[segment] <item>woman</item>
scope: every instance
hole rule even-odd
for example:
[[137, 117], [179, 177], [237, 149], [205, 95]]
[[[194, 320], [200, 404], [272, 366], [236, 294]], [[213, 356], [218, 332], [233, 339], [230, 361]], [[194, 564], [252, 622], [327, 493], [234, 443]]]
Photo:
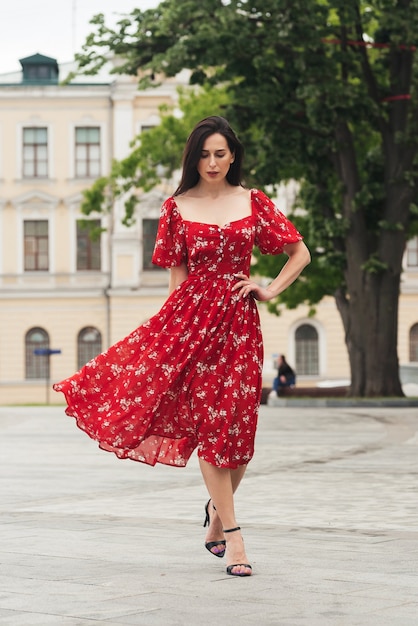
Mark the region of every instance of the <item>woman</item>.
[[[299, 233], [262, 192], [244, 188], [241, 183], [242, 145], [224, 118], [212, 115], [198, 123], [188, 139], [183, 156], [183, 174], [176, 193], [163, 204], [153, 257], [153, 263], [170, 269], [169, 297], [158, 313], [128, 336], [88, 363], [75, 375], [55, 385], [54, 389], [65, 394], [68, 405], [66, 412], [77, 419], [78, 426], [99, 442], [101, 448], [113, 452], [120, 458], [128, 458], [153, 465], [158, 462], [183, 467], [196, 447], [201, 471], [210, 496], [205, 508], [207, 531], [205, 546], [215, 556], [226, 556], [228, 575], [247, 576], [252, 574], [235, 514], [233, 496], [252, 457], [261, 390], [262, 342], [256, 300], [267, 301], [277, 296], [293, 282], [311, 259]], [[262, 252], [274, 254], [285, 252], [290, 259], [267, 288], [259, 286], [249, 276], [251, 255], [254, 243]]]
[[296, 375], [294, 371], [288, 363], [286, 359], [285, 355], [280, 355], [278, 362], [278, 373], [277, 377], [273, 380], [273, 388], [277, 395], [280, 395], [280, 390], [284, 388], [294, 386], [296, 383]]

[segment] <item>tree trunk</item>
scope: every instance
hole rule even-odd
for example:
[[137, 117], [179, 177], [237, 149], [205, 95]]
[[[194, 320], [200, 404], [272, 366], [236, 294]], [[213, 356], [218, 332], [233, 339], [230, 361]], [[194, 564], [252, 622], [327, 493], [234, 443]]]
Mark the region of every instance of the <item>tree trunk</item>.
[[[346, 290], [340, 289], [335, 295], [337, 307], [340, 313], [345, 331], [345, 339], [349, 357], [351, 373], [351, 384], [350, 395], [358, 397], [395, 396], [404, 396], [399, 376], [399, 366], [397, 350], [398, 312], [401, 272], [401, 261], [404, 249], [404, 236], [400, 233], [388, 233], [387, 251], [379, 260], [383, 266], [364, 266], [362, 261], [353, 251], [361, 249], [359, 240], [354, 247], [351, 242], [346, 242], [347, 255], [346, 282]], [[366, 246], [367, 233], [361, 234], [353, 228], [352, 235], [358, 240], [363, 238], [363, 245]]]
[[[391, 228], [385, 227], [378, 233], [367, 229], [363, 208], [356, 206], [355, 198], [360, 186], [357, 172], [355, 151], [350, 131], [345, 123], [340, 123], [336, 129], [336, 137], [339, 149], [337, 155], [337, 172], [344, 186], [343, 211], [349, 225], [345, 238], [346, 262], [345, 278], [346, 286], [335, 293], [336, 303], [343, 322], [351, 372], [351, 382], [350, 395], [362, 397], [391, 396], [404, 396], [399, 376], [399, 366], [397, 350], [398, 310], [402, 261], [405, 245], [404, 227], [407, 220], [405, 209], [409, 201], [410, 189], [406, 183], [388, 185], [385, 203], [382, 207], [382, 220], [386, 219]], [[394, 228], [395, 222], [400, 222], [403, 228]]]
[[400, 282], [399, 277], [391, 276], [386, 273], [365, 276], [364, 287], [355, 296], [348, 299], [343, 299], [340, 293], [336, 297], [336, 302], [342, 318], [345, 330], [345, 338], [349, 357], [351, 372], [351, 384], [350, 395], [358, 397], [395, 396], [404, 396], [399, 377], [399, 367], [397, 351], [398, 295]]

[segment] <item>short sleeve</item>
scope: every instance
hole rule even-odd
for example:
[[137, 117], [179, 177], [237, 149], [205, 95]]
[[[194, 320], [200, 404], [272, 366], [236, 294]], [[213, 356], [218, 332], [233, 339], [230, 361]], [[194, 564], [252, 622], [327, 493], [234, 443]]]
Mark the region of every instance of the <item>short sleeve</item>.
[[275, 205], [264, 193], [258, 190], [253, 190], [252, 195], [253, 210], [256, 218], [256, 225], [255, 244], [263, 254], [279, 254], [283, 252], [283, 247], [287, 244], [295, 243], [304, 239], [292, 223]]
[[185, 240], [184, 225], [175, 203], [174, 199], [170, 196], [163, 204], [161, 208], [160, 216], [155, 245], [152, 258], [152, 263], [161, 267], [167, 268], [179, 266], [186, 261], [187, 256], [187, 252]]

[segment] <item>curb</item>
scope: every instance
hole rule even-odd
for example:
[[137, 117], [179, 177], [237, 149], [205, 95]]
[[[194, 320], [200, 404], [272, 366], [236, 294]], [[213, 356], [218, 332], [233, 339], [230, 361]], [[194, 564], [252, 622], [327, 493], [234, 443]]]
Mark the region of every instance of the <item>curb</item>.
[[272, 407], [303, 407], [307, 408], [312, 407], [340, 407], [390, 407], [395, 408], [418, 407], [418, 398], [342, 398], [338, 399], [334, 398], [290, 398], [286, 399], [274, 398], [269, 398], [267, 402], [267, 406]]

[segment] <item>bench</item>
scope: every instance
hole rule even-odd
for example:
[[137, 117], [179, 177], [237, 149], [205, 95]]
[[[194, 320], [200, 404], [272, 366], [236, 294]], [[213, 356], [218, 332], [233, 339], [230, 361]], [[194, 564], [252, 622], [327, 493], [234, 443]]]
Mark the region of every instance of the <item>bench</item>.
[[[274, 398], [319, 398], [341, 398], [348, 397], [350, 386], [319, 387], [301, 387], [295, 386], [293, 387], [285, 387], [280, 390], [280, 395], [274, 396]], [[262, 388], [261, 404], [267, 404], [268, 398], [271, 392], [271, 388]]]
[[339, 397], [347, 397], [350, 387], [348, 386], [322, 387], [296, 387], [286, 387], [281, 389], [279, 397], [284, 397], [288, 398], [293, 397], [299, 397], [304, 398], [309, 397], [316, 398]]

